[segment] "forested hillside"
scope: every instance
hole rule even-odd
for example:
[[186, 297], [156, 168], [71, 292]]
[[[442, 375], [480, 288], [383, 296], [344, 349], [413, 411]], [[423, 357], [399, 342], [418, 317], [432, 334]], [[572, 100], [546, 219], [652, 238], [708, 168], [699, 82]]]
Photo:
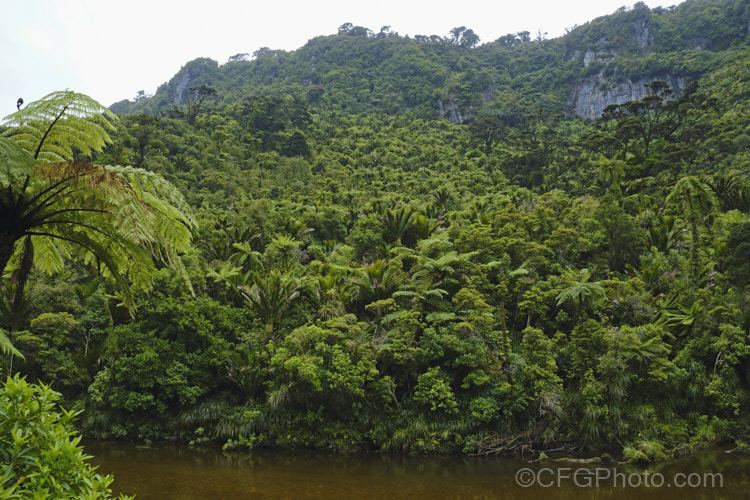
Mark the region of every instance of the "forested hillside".
[[250, 58], [240, 53], [224, 65], [207, 59], [193, 60], [154, 94], [111, 106], [120, 115], [113, 143], [94, 156], [95, 163], [131, 166], [161, 175], [180, 189], [195, 214], [192, 246], [182, 255], [182, 266], [159, 264], [150, 291], [134, 291], [131, 302], [99, 271], [102, 263], [77, 261], [51, 274], [37, 268], [22, 293], [10, 278], [0, 300], [0, 325], [25, 359], [4, 357], [4, 369], [48, 382], [76, 409], [88, 437], [223, 443], [230, 448], [268, 446], [425, 452], [497, 453], [550, 448], [619, 450], [628, 461], [646, 461], [719, 443], [741, 443], [750, 439], [750, 184], [750, 3], [746, 0], [692, 0], [669, 9], [650, 9], [642, 4], [590, 22], [553, 41], [519, 32], [482, 45], [470, 28], [455, 28], [449, 37], [401, 35], [344, 24], [337, 35], [317, 37], [293, 53], [262, 48]]
[[113, 112], [131, 114], [143, 112], [155, 114], [190, 105], [202, 97], [195, 90], [204, 85], [216, 90], [215, 102], [225, 106], [251, 96], [290, 94], [303, 97], [318, 110], [392, 114], [408, 113], [413, 117], [426, 118], [445, 117], [455, 122], [468, 122], [484, 114], [502, 117], [513, 126], [522, 115], [539, 111], [598, 118], [606, 101], [621, 103], [645, 96], [641, 84], [658, 78], [679, 87], [737, 57], [732, 50], [745, 46], [750, 18], [746, 2], [739, 0], [685, 2], [674, 8], [651, 10], [643, 3], [578, 27], [562, 37], [548, 40], [540, 33], [518, 32], [482, 44], [471, 28], [457, 27], [445, 36], [429, 35], [401, 36], [385, 26], [376, 33], [365, 27], [342, 24], [337, 35], [316, 37], [296, 51], [288, 52], [263, 47], [252, 54], [235, 54], [224, 65], [205, 58], [190, 61], [151, 98], [141, 94], [135, 102], [125, 100], [112, 106]]

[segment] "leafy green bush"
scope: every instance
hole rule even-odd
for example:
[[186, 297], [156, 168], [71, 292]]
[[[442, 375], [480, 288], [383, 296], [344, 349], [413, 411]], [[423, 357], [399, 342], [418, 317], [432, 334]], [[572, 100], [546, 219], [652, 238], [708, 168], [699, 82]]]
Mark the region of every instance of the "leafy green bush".
[[22, 498], [89, 499], [112, 498], [109, 486], [113, 480], [112, 475], [102, 475], [96, 472], [96, 468], [85, 462], [89, 457], [79, 444], [81, 438], [73, 428], [75, 413], [56, 406], [60, 396], [48, 386], [29, 384], [22, 378], [16, 376], [7, 380], [0, 391], [0, 454], [3, 464], [0, 474], [0, 497], [8, 499]]

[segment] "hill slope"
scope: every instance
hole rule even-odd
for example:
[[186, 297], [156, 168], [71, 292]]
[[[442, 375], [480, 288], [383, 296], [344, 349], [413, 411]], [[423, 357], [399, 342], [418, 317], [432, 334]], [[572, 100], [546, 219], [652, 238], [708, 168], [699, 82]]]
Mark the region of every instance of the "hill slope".
[[691, 0], [670, 9], [650, 9], [643, 3], [591, 21], [554, 40], [532, 40], [528, 33], [510, 34], [479, 46], [460, 29], [449, 39], [433, 36], [404, 37], [388, 32], [374, 33], [367, 29], [344, 24], [337, 35], [316, 37], [294, 52], [260, 49], [251, 60], [234, 60], [222, 65], [209, 59], [196, 59], [186, 64], [167, 84], [161, 85], [154, 96], [137, 102], [121, 101], [110, 108], [117, 113], [159, 113], [194, 99], [189, 89], [204, 85], [217, 90], [219, 103], [237, 102], [244, 96], [283, 93], [305, 94], [312, 105], [321, 108], [350, 112], [407, 113], [422, 117], [445, 117], [455, 122], [468, 122], [482, 113], [521, 114], [539, 110], [597, 118], [607, 105], [642, 98], [645, 94], [643, 84], [656, 79], [668, 81], [677, 92], [689, 82], [722, 66], [723, 54], [747, 45], [750, 11], [746, 0]]
[[428, 452], [533, 453], [547, 447], [569, 450], [621, 449], [624, 459], [640, 462], [719, 443], [750, 440], [750, 49], [747, 44], [748, 1], [701, 0], [654, 12], [642, 6], [592, 21], [559, 39], [532, 41], [523, 32], [476, 48], [464, 30], [451, 40], [426, 37], [407, 38], [345, 25], [337, 36], [319, 37], [293, 53], [262, 51], [251, 61], [193, 60], [151, 98], [119, 105], [125, 111], [113, 143], [93, 160], [103, 164], [128, 164], [161, 174], [178, 186], [194, 209], [200, 224], [184, 263], [196, 296], [170, 268], [159, 269], [152, 292], [139, 294], [138, 318], [130, 318], [105, 283], [79, 262], [66, 275], [32, 277], [27, 299], [17, 301], [12, 285], [0, 298], [0, 328], [21, 324], [12, 339], [27, 359], [13, 368], [49, 383], [86, 409], [81, 420], [89, 436], [224, 442], [229, 447], [279, 446]]

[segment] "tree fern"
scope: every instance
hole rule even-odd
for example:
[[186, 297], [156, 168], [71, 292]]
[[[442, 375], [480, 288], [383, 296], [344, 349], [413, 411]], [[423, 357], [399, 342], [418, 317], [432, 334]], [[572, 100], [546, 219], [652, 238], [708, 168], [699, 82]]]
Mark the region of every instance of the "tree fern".
[[606, 292], [600, 282], [590, 282], [591, 272], [587, 269], [583, 269], [577, 272], [569, 269], [563, 276], [563, 280], [567, 283], [568, 287], [557, 295], [557, 307], [569, 302], [574, 304], [576, 308], [576, 314], [580, 315], [584, 310], [585, 303], [593, 303], [606, 297]]
[[66, 259], [75, 259], [91, 265], [118, 285], [126, 306], [133, 309], [130, 287], [149, 288], [155, 267], [154, 258], [167, 263], [189, 283], [186, 272], [178, 255], [189, 249], [196, 222], [190, 208], [178, 190], [160, 176], [142, 169], [125, 166], [105, 166], [73, 161], [74, 155], [88, 155], [103, 148], [110, 140], [108, 132], [114, 129], [115, 116], [88, 96], [68, 91], [54, 93], [5, 118], [7, 129], [0, 138], [0, 271], [5, 270], [14, 253], [18, 253], [22, 242], [29, 241], [35, 252], [35, 263], [42, 271], [55, 272], [61, 269]]

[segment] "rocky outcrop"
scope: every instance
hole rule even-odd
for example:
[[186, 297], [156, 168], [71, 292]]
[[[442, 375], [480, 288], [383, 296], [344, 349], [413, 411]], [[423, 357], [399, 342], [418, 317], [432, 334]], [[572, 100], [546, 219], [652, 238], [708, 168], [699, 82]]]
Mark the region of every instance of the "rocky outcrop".
[[452, 122], [461, 124], [466, 122], [467, 118], [464, 112], [452, 98], [446, 101], [439, 99], [438, 102], [438, 107], [440, 118], [446, 118]]
[[180, 70], [170, 81], [167, 85], [171, 92], [171, 98], [173, 103], [179, 105], [185, 104], [189, 100], [190, 92], [190, 88], [202, 85], [212, 85], [219, 77], [219, 69], [218, 62], [207, 58], [199, 58], [189, 62], [184, 66]]
[[175, 104], [179, 105], [184, 104], [187, 100], [188, 90], [192, 85], [193, 77], [190, 71], [186, 71], [181, 73], [178, 77], [175, 87], [173, 91], [173, 100]]
[[670, 84], [674, 92], [674, 96], [678, 95], [684, 89], [686, 82], [685, 78], [667, 74], [658, 74], [633, 80], [627, 79], [613, 81], [600, 74], [590, 77], [580, 82], [575, 88], [568, 102], [568, 109], [571, 114], [594, 120], [599, 117], [607, 106], [613, 104], [622, 104], [629, 101], [639, 100], [646, 96], [646, 84], [656, 80], [663, 80]]
[[602, 62], [606, 62], [614, 57], [612, 54], [607, 51], [603, 50], [595, 51], [591, 49], [587, 49], [583, 56], [584, 67], [588, 67], [592, 62], [597, 61]]
[[633, 30], [633, 37], [634, 39], [641, 49], [648, 49], [652, 45], [654, 37], [649, 28], [646, 20], [642, 20], [635, 23]]
[[490, 83], [484, 88], [480, 92], [481, 97], [484, 103], [489, 103], [494, 99], [494, 95], [495, 89], [494, 85]]

